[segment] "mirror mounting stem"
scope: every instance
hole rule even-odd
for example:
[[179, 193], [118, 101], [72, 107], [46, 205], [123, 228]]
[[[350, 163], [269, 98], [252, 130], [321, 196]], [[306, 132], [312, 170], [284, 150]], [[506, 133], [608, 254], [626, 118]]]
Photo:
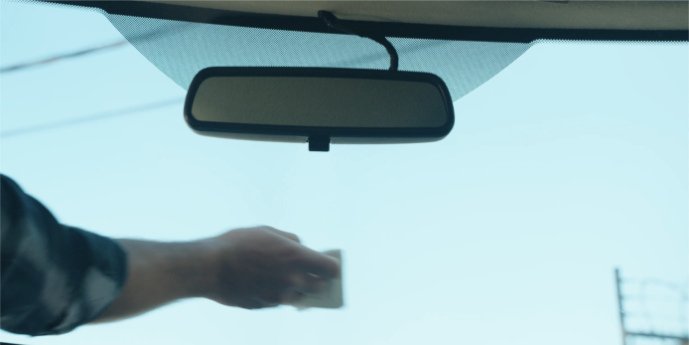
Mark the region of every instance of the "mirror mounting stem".
[[327, 136], [309, 136], [308, 139], [309, 151], [313, 151], [328, 152], [329, 150], [330, 142], [330, 138]]
[[318, 17], [324, 21], [329, 28], [344, 33], [358, 36], [370, 39], [384, 46], [390, 57], [390, 62], [389, 71], [398, 71], [398, 54], [395, 48], [389, 40], [384, 36], [378, 36], [356, 31], [343, 25], [339, 19], [334, 16], [331, 12], [320, 10], [318, 13]]

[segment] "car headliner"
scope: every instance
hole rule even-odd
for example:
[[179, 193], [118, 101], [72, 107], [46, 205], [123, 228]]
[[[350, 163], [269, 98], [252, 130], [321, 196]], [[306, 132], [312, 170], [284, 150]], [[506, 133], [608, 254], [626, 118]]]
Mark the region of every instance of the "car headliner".
[[329, 10], [353, 28], [377, 35], [414, 38], [431, 38], [504, 42], [530, 42], [537, 39], [634, 40], [689, 40], [688, 17], [689, 4], [685, 1], [483, 1], [256, 1], [128, 1], [106, 2], [92, 1], [72, 2], [56, 1], [63, 3], [100, 8], [108, 13], [195, 22], [303, 31], [332, 32], [316, 15], [319, 10]]
[[331, 1], [264, 1], [258, 2], [236, 1], [211, 2], [205, 1], [83, 1], [79, 2], [53, 1], [64, 4], [92, 8], [102, 12], [111, 22], [146, 58], [183, 88], [187, 88], [194, 75], [203, 68], [214, 66], [279, 66], [360, 68], [375, 69], [388, 67], [388, 56], [378, 44], [331, 29], [317, 14], [318, 9], [329, 10], [339, 18], [342, 25], [358, 33], [389, 37], [400, 54], [400, 70], [429, 72], [437, 75], [445, 81], [455, 101], [498, 73], [529, 48], [530, 44], [539, 40], [660, 41], [688, 41], [686, 2], [673, 1], [619, 2], [586, 1], [582, 2], [506, 1], [478, 2], [359, 1], [355, 2]]

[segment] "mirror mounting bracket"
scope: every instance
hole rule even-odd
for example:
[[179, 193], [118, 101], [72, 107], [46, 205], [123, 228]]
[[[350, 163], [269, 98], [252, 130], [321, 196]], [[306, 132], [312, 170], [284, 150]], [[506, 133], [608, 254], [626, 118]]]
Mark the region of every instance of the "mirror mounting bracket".
[[389, 71], [398, 71], [398, 54], [395, 48], [389, 40], [384, 36], [372, 35], [364, 32], [360, 32], [346, 26], [333, 14], [328, 11], [320, 10], [318, 13], [318, 17], [323, 20], [328, 27], [332, 29], [346, 34], [355, 35], [370, 39], [384, 46], [390, 57], [390, 62]]
[[309, 151], [313, 151], [328, 152], [329, 150], [330, 142], [330, 138], [327, 136], [319, 136], [315, 135], [317, 136], [309, 136], [308, 139]]

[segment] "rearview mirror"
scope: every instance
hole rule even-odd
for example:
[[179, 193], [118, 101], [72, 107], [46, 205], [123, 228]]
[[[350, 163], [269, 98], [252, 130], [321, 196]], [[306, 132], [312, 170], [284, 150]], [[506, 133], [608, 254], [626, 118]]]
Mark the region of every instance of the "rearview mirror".
[[202, 70], [194, 78], [189, 88], [184, 109], [185, 118], [190, 127], [199, 134], [244, 139], [301, 142], [308, 142], [311, 151], [328, 151], [330, 143], [395, 143], [436, 141], [449, 134], [454, 122], [454, 112], [448, 89], [440, 78], [429, 73], [327, 68], [274, 68], [214, 67]]

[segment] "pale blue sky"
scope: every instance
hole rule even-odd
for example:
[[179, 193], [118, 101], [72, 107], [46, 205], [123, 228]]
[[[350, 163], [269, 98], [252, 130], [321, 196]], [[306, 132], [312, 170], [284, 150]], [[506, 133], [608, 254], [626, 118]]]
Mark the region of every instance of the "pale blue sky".
[[[344, 249], [346, 308], [336, 311], [280, 309], [254, 312], [227, 308], [202, 300], [187, 300], [125, 322], [85, 327], [64, 336], [29, 338], [0, 333], [1, 340], [35, 344], [209, 343], [214, 344], [529, 344], [615, 344], [620, 342], [612, 273], [617, 265], [630, 275], [686, 282], [689, 265], [689, 46], [685, 43], [594, 43], [550, 42], [536, 44], [501, 73], [456, 102], [456, 127], [446, 139], [431, 144], [375, 146], [333, 146], [330, 153], [309, 153], [305, 145], [225, 140], [198, 136], [184, 124], [180, 104], [127, 116], [0, 140], [0, 168], [48, 206], [63, 222], [111, 236], [174, 240], [205, 237], [235, 227], [265, 223], [298, 234], [315, 249]], [[132, 48], [128, 47], [0, 76], [0, 132], [170, 98], [183, 97], [185, 92]], [[122, 37], [102, 15], [81, 9], [1, 2], [0, 66], [115, 40]]]

